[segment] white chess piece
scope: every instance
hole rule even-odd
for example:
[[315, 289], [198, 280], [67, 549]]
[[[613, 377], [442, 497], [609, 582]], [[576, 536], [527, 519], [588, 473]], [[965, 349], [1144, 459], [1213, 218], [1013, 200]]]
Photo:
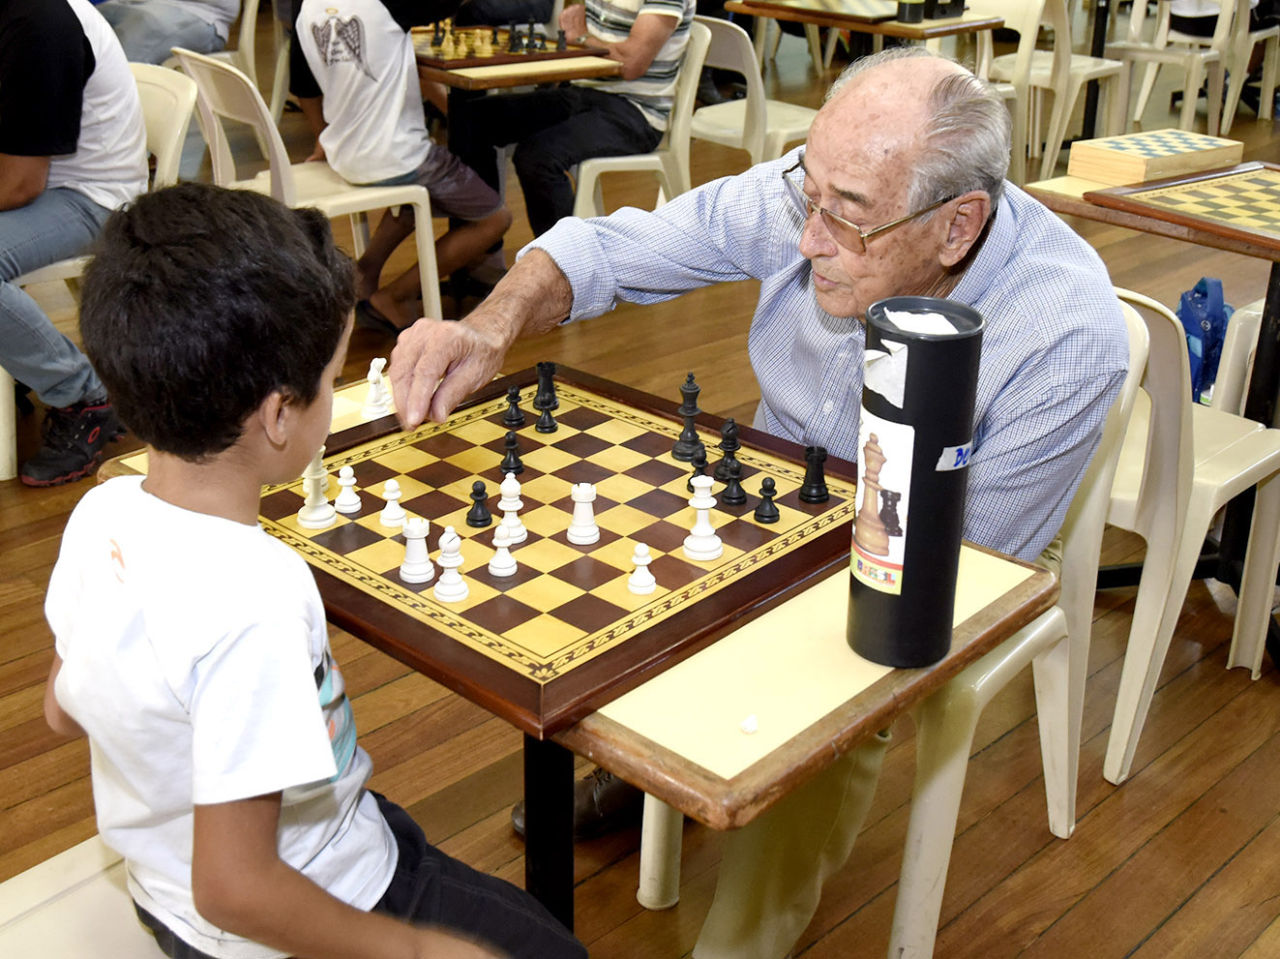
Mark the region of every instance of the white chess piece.
[[384, 485], [383, 497], [386, 501], [386, 504], [379, 514], [379, 521], [383, 526], [394, 528], [403, 526], [407, 513], [399, 503], [402, 493], [397, 480], [390, 478]]
[[570, 543], [582, 546], [597, 543], [600, 537], [600, 531], [595, 522], [592, 504], [596, 498], [596, 489], [593, 484], [585, 483], [573, 484], [571, 495], [574, 505], [573, 515], [567, 531], [567, 538]]
[[505, 526], [500, 524], [494, 531], [493, 540], [493, 545], [496, 551], [488, 565], [488, 570], [491, 575], [502, 578], [510, 577], [516, 573], [518, 568], [517, 562], [510, 552], [510, 540]]
[[462, 578], [459, 569], [463, 562], [461, 554], [461, 540], [453, 527], [447, 526], [441, 536], [439, 542], [441, 553], [438, 561], [441, 568], [441, 575], [433, 589], [433, 595], [436, 600], [443, 603], [461, 602], [469, 595], [469, 587]]
[[518, 515], [518, 511], [524, 507], [520, 498], [521, 486], [514, 473], [508, 473], [499, 488], [501, 496], [497, 507], [504, 512], [501, 524], [507, 531], [510, 546], [527, 540], [527, 531]]
[[629, 577], [627, 583], [629, 591], [638, 595], [647, 595], [653, 593], [656, 588], [656, 579], [648, 567], [652, 560], [647, 544], [637, 543], [632, 559], [635, 569]]
[[353, 468], [348, 465], [342, 467], [339, 472], [338, 483], [340, 491], [333, 504], [334, 508], [339, 512], [346, 514], [357, 513], [362, 509], [362, 501], [355, 489], [355, 480]]
[[400, 577], [404, 582], [416, 584], [429, 582], [434, 577], [434, 567], [429, 557], [426, 539], [429, 531], [429, 521], [421, 517], [411, 517], [404, 523], [404, 535], [406, 543], [405, 559], [399, 570]]
[[297, 520], [300, 526], [310, 529], [322, 529], [334, 524], [336, 520], [336, 513], [333, 505], [328, 502], [324, 492], [327, 473], [324, 468], [322, 459], [324, 451], [322, 446], [308, 465], [303, 474], [304, 503], [297, 515]]
[[390, 412], [389, 396], [383, 374], [387, 362], [386, 358], [376, 357], [371, 361], [367, 377], [368, 391], [363, 409], [363, 415], [367, 417], [376, 417]]
[[696, 521], [689, 535], [685, 538], [682, 548], [685, 556], [691, 560], [703, 562], [714, 560], [723, 555], [723, 545], [720, 539], [715, 533], [709, 517], [710, 509], [715, 506], [716, 500], [709, 492], [714, 480], [712, 476], [693, 476], [690, 481], [694, 487], [694, 493], [689, 502], [696, 511]]

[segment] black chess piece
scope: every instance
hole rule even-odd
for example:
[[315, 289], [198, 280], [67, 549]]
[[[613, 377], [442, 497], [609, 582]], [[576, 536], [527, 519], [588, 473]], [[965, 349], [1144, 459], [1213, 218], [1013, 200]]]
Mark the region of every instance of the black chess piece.
[[503, 417], [502, 424], [512, 430], [526, 424], [526, 416], [519, 406], [520, 398], [520, 389], [516, 385], [507, 389], [507, 398], [509, 406]]
[[897, 507], [901, 497], [901, 493], [897, 491], [882, 489], [880, 493], [882, 506], [879, 515], [880, 521], [885, 527], [886, 535], [901, 537], [903, 533], [900, 519], [897, 512]]
[[780, 518], [780, 513], [773, 500], [776, 493], [776, 483], [771, 477], [765, 477], [762, 481], [760, 494], [761, 500], [754, 512], [755, 520], [763, 524], [772, 524], [778, 522]]
[[695, 381], [694, 374], [690, 371], [685, 382], [680, 388], [684, 400], [676, 412], [684, 418], [684, 425], [681, 433], [672, 450], [672, 457], [679, 461], [690, 462], [695, 448], [700, 445], [696, 428], [696, 417], [701, 411], [696, 404], [700, 390]]
[[559, 405], [554, 382], [554, 377], [556, 370], [556, 363], [549, 361], [544, 361], [536, 364], [538, 381], [538, 386], [533, 402], [534, 408], [540, 411], [547, 409], [556, 410]]
[[432, 37], [432, 45], [438, 47], [443, 44], [444, 34], [443, 28], [441, 22], [437, 21], [434, 26], [434, 29]]
[[799, 500], [805, 503], [814, 504], [826, 502], [829, 498], [829, 492], [825, 480], [823, 463], [827, 457], [827, 451], [821, 446], [808, 446], [805, 452], [806, 470], [803, 484], [798, 495]]
[[508, 52], [513, 53], [518, 53], [523, 51], [523, 42], [516, 22], [511, 22], [508, 28]]
[[690, 459], [692, 470], [688, 483], [687, 481], [687, 488], [690, 493], [694, 492], [694, 487], [692, 483], [692, 478], [701, 475], [706, 475], [707, 465], [708, 467], [705, 445], [699, 441]]
[[553, 416], [551, 410], [550, 406], [543, 408], [540, 416], [535, 425], [535, 430], [540, 433], [552, 433], [558, 430], [558, 425]]
[[526, 45], [526, 51], [533, 52], [538, 49], [535, 21], [530, 20], [527, 26]]
[[745, 504], [747, 500], [747, 495], [741, 483], [741, 465], [737, 460], [733, 460], [730, 465], [728, 478], [725, 486], [719, 495], [719, 503], [728, 506], [740, 506]]
[[560, 52], [566, 51], [568, 46], [567, 38], [564, 30], [560, 29], [557, 33], [556, 50]]
[[728, 481], [733, 464], [738, 463], [735, 453], [741, 446], [738, 436], [738, 428], [734, 419], [730, 418], [721, 427], [721, 441], [718, 446], [724, 453], [723, 457], [715, 467], [713, 475], [716, 480], [723, 483]]
[[491, 44], [496, 49], [500, 41], [500, 28], [496, 25], [492, 27]]
[[468, 526], [479, 528], [486, 527], [492, 524], [492, 515], [485, 503], [487, 496], [486, 486], [483, 481], [478, 480], [473, 483], [472, 491], [470, 497], [473, 501], [473, 505], [466, 515], [466, 522]]
[[519, 449], [517, 436], [514, 431], [508, 431], [504, 439], [505, 455], [500, 465], [501, 473], [513, 473], [518, 475], [524, 471], [524, 467], [519, 457]]

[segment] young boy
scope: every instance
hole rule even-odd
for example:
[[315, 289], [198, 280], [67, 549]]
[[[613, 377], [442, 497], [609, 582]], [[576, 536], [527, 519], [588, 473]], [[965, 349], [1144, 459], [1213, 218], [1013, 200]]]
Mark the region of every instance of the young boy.
[[351, 264], [333, 245], [327, 222], [316, 210], [292, 210], [255, 193], [188, 184], [144, 196], [109, 219], [85, 281], [80, 323], [85, 347], [130, 427], [148, 444], [148, 476], [112, 479], [84, 496], [68, 523], [45, 606], [57, 643], [45, 701], [47, 721], [58, 732], [89, 735], [97, 821], [104, 840], [124, 855], [137, 912], [170, 957], [480, 957], [494, 954], [582, 959], [586, 950], [528, 894], [433, 850], [406, 812], [365, 789], [372, 762], [359, 746], [341, 675], [331, 657], [321, 601], [305, 561], [256, 525], [260, 487], [296, 478], [329, 433], [334, 379], [342, 369], [353, 301]]
[[[323, 158], [348, 182], [364, 185], [420, 184], [428, 188], [434, 214], [451, 217], [450, 229], [436, 240], [437, 272], [443, 278], [462, 268], [480, 264], [511, 224], [511, 215], [496, 190], [443, 146], [432, 142], [427, 133], [410, 27], [452, 15], [459, 0], [302, 0], [298, 8], [290, 85], [318, 138], [314, 158]], [[358, 318], [397, 333], [419, 317], [414, 303], [420, 296], [420, 274], [416, 266], [379, 289], [380, 271], [395, 247], [415, 229], [413, 210], [405, 206], [396, 216], [384, 215], [357, 267]]]

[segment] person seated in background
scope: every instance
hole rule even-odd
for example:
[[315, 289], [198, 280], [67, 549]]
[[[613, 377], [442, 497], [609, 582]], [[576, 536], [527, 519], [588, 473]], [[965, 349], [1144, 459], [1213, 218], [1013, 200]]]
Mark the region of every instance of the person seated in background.
[[169, 58], [171, 49], [176, 46], [202, 53], [222, 51], [227, 43], [230, 27], [240, 13], [240, 0], [106, 0], [97, 6], [118, 37], [129, 61], [161, 64]]
[[[356, 185], [422, 184], [429, 190], [433, 213], [457, 222], [436, 241], [437, 270], [442, 279], [457, 270], [479, 262], [504, 234], [513, 219], [496, 191], [445, 147], [432, 141], [427, 133], [410, 27], [448, 17], [456, 8], [456, 0], [417, 3], [412, 0], [302, 0], [291, 61], [291, 88], [317, 135], [317, 148], [310, 159], [325, 159], [340, 176]], [[416, 265], [383, 286], [379, 286], [382, 269], [393, 250], [416, 228], [431, 230], [431, 223], [415, 224], [413, 209], [404, 205], [397, 214], [384, 215], [357, 267], [358, 318], [395, 334], [419, 316], [420, 274]]]
[[172, 959], [429, 956], [444, 959], [586, 959], [584, 947], [527, 892], [451, 858], [431, 845], [408, 812], [366, 788], [373, 764], [358, 742], [352, 708], [331, 651], [321, 598], [305, 560], [257, 525], [261, 487], [297, 477], [329, 435], [335, 380], [343, 370], [353, 299], [351, 262], [335, 248], [327, 219], [313, 208], [292, 209], [260, 193], [186, 183], [146, 195], [110, 218], [85, 278], [81, 322], [85, 347], [117, 401], [123, 419], [148, 446], [148, 475], [113, 478], [85, 494], [68, 521], [44, 606], [57, 647], [43, 702], [48, 723], [59, 734], [89, 737], [95, 812], [102, 839], [125, 858], [128, 888], [139, 917]]
[[[683, 193], [653, 213], [627, 207], [603, 218], [567, 218], [528, 247], [487, 300], [460, 324], [423, 319], [398, 339], [390, 369], [397, 410], [406, 425], [444, 417], [464, 397], [490, 380], [516, 337], [544, 334], [563, 322], [601, 315], [621, 301], [652, 304], [713, 283], [758, 279], [760, 299], [749, 327], [749, 354], [761, 395], [753, 426], [768, 433], [855, 461], [863, 384], [866, 310], [875, 301], [895, 295], [940, 295], [975, 308], [985, 319], [963, 528], [966, 539], [1021, 558], [1052, 563], [1052, 542], [1100, 439], [1102, 426], [1128, 366], [1128, 332], [1105, 266], [1094, 251], [1056, 216], [1005, 179], [1010, 155], [1010, 116], [998, 94], [963, 68], [914, 46], [858, 60], [835, 81], [800, 150]], [[850, 751], [746, 826], [725, 835], [715, 897], [693, 953], [699, 959], [779, 959], [791, 950], [817, 909], [824, 880], [845, 864], [870, 804], [888, 737], [887, 732]], [[600, 772], [577, 783], [573, 814], [577, 833], [625, 824], [613, 812], [639, 809], [617, 795], [633, 787]]]
[[18, 382], [31, 389], [48, 408], [39, 451], [19, 467], [20, 480], [28, 486], [52, 486], [90, 475], [107, 445], [122, 432], [103, 385], [87, 359], [14, 280], [29, 272], [84, 252], [112, 210], [131, 200], [147, 186], [145, 127], [137, 87], [115, 34], [87, 0], [6, 0], [0, 7], [0, 365]]
[[523, 26], [531, 22], [541, 25], [546, 24], [551, 18], [554, 8], [553, 0], [465, 0], [453, 16], [454, 27], [470, 27], [479, 25], [506, 26], [515, 23]]
[[570, 41], [592, 47], [623, 64], [621, 80], [585, 81], [523, 93], [486, 96], [470, 101], [464, 116], [449, 118], [456, 127], [452, 135], [461, 159], [495, 189], [501, 188], [496, 147], [516, 143], [513, 159], [534, 236], [541, 235], [574, 210], [574, 188], [567, 171], [583, 160], [595, 157], [646, 153], [656, 148], [665, 130], [694, 12], [694, 0], [590, 0], [564, 8], [559, 25]]
[[[1207, 39], [1214, 35], [1221, 6], [1220, 0], [1170, 0], [1170, 30]], [[1280, 22], [1280, 3], [1275, 0], [1250, 0], [1249, 31], [1261, 30]], [[1257, 112], [1259, 106], [1259, 90], [1255, 85], [1247, 84], [1242, 88], [1241, 100]], [[1255, 43], [1247, 65], [1250, 78], [1254, 78], [1262, 64], [1263, 46]], [[1171, 97], [1171, 106], [1176, 106], [1182, 100], [1182, 91], [1175, 91]], [[1208, 81], [1199, 95], [1206, 95]]]

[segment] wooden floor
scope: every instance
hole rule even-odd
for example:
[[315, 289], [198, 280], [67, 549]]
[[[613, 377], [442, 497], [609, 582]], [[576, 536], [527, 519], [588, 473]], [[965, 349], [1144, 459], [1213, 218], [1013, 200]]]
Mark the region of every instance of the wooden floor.
[[[1280, 956], [1280, 775], [1280, 698], [1270, 662], [1260, 681], [1224, 667], [1235, 602], [1229, 589], [1209, 580], [1192, 585], [1129, 782], [1117, 789], [1101, 779], [1101, 766], [1133, 602], [1133, 590], [1101, 592], [1097, 599], [1084, 727], [1077, 831], [1068, 842], [1053, 838], [1047, 829], [1030, 674], [1023, 675], [993, 701], [979, 725], [945, 897], [936, 954], [947, 957]], [[518, 882], [523, 876], [522, 845], [509, 829], [508, 808], [521, 791], [521, 738], [512, 728], [343, 633], [334, 632], [333, 647], [353, 696], [362, 741], [378, 770], [371, 784], [411, 810], [433, 842], [474, 866]], [[57, 738], [42, 723], [41, 699], [52, 646], [41, 605], [66, 516], [88, 484], [47, 491], [27, 490], [14, 481], [0, 484], [0, 880], [13, 875], [95, 832], [86, 745]], [[691, 369], [703, 384], [702, 405], [721, 415], [748, 416], [758, 396], [744, 350], [756, 285], [750, 283], [699, 292], [660, 307], [626, 308], [513, 350], [508, 369], [549, 358], [679, 400], [678, 385]], [[701, 826], [686, 826], [681, 902], [666, 912], [646, 912], [636, 902], [638, 834], [635, 830], [578, 846], [575, 926], [595, 957], [682, 957], [691, 949], [714, 888], [720, 838]], [[886, 950], [914, 765], [911, 723], [899, 721], [872, 813], [851, 861], [833, 880], [796, 953], [812, 959], [882, 956]], [[1202, 275], [1223, 277], [1228, 301], [1239, 306], [1263, 296], [1267, 264], [1167, 241], [1077, 224], [1103, 255], [1115, 281], [1171, 304]], [[814, 103], [821, 88], [800, 40], [788, 37], [767, 76], [774, 96]], [[746, 155], [696, 143], [694, 182], [743, 168]], [[1232, 133], [1247, 140], [1246, 158], [1275, 159], [1280, 139], [1245, 111]], [[359, 376], [371, 355], [385, 355], [391, 344], [364, 329], [355, 333], [348, 375]], [[61, 324], [74, 327], [74, 307], [58, 288], [38, 292]], [[517, 222], [507, 240], [511, 252], [530, 236], [521, 199], [511, 196]], [[1108, 537], [1108, 562], [1137, 554], [1141, 543], [1116, 535]], [[284, 125], [292, 154], [301, 158], [308, 146], [296, 113]], [[1167, 94], [1157, 91], [1147, 127], [1167, 125]], [[208, 176], [193, 140], [184, 170]], [[22, 423], [23, 452], [35, 448], [35, 423]], [[645, 188], [634, 185], [624, 197], [647, 203]]]

